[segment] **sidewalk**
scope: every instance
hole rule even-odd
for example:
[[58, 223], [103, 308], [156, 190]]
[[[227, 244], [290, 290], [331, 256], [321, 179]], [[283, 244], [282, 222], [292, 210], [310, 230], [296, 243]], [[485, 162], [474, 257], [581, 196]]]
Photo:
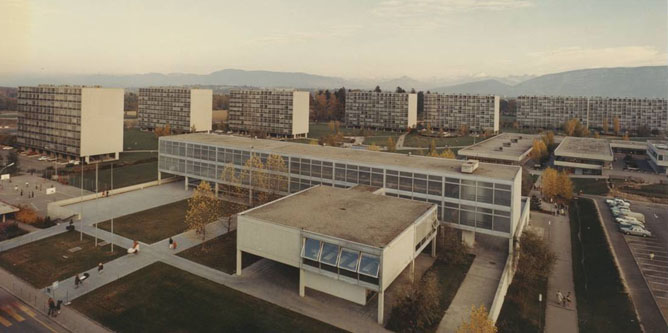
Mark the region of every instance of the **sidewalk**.
[[[575, 295], [572, 268], [572, 264], [570, 226], [569, 220], [567, 216], [557, 216], [536, 212], [532, 212], [532, 222], [533, 226], [544, 228], [544, 236], [552, 251], [558, 256], [553, 270], [548, 280], [548, 286], [547, 295], [543, 295], [543, 298], [547, 303], [545, 314], [544, 331], [547, 333], [578, 332], [577, 301]], [[565, 307], [559, 304], [556, 295], [559, 290], [565, 296], [570, 292], [571, 303]]]
[[439, 324], [437, 332], [455, 332], [462, 322], [468, 319], [472, 307], [483, 305], [488, 309], [491, 307], [504, 269], [507, 257], [507, 253], [503, 253], [493, 250], [488, 250], [481, 246], [476, 247], [476, 256], [464, 280], [458, 290], [453, 300]]

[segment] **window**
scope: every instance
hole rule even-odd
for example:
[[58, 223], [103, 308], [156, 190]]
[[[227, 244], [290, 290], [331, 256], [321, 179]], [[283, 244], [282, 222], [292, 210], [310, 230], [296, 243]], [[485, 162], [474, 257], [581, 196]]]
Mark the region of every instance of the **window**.
[[365, 282], [374, 284], [378, 284], [378, 280], [380, 264], [380, 257], [368, 254], [362, 254], [359, 267], [360, 279]]
[[319, 259], [319, 256], [321, 248], [321, 244], [322, 242], [318, 240], [307, 238], [306, 238], [304, 242], [304, 245], [302, 251], [302, 257], [305, 258], [316, 261]]
[[[341, 252], [338, 267], [344, 270], [352, 272], [357, 272], [360, 253], [357, 251], [350, 250], [345, 248], [341, 250]], [[352, 277], [356, 277], [356, 275], [352, 275]]]

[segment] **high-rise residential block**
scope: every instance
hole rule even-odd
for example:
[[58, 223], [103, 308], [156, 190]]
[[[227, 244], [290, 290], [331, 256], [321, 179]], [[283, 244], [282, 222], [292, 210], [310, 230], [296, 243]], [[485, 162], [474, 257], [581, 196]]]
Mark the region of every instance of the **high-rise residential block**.
[[309, 125], [309, 92], [303, 91], [272, 89], [253, 90], [245, 89], [231, 91], [228, 118], [229, 128], [234, 131], [251, 133], [256, 132], [261, 132], [272, 135], [296, 137], [308, 135]]
[[517, 100], [517, 121], [521, 127], [538, 128], [561, 128], [566, 120], [575, 118], [588, 127], [613, 131], [617, 122], [620, 131], [635, 131], [644, 126], [651, 130], [657, 130], [664, 131], [668, 130], [668, 99], [631, 98], [601, 97], [575, 97], [553, 96], [520, 96]]
[[461, 128], [465, 125], [469, 130], [480, 131], [491, 130], [495, 132], [499, 132], [499, 119], [500, 97], [489, 95], [474, 95], [426, 93], [424, 96], [424, 120], [425, 124], [433, 128], [456, 130]]
[[345, 114], [345, 125], [355, 127], [385, 129], [396, 130], [402, 130], [416, 126], [417, 122], [417, 94], [411, 93], [378, 92], [368, 91], [349, 91], [346, 93]]
[[53, 154], [67, 158], [85, 158], [87, 163], [91, 158], [98, 160], [110, 156], [118, 159], [118, 153], [123, 150], [123, 123], [124, 89], [77, 86], [63, 86], [41, 85], [29, 87], [18, 87], [18, 128], [17, 143], [24, 148]]
[[152, 129], [169, 125], [171, 129], [181, 132], [202, 131], [210, 131], [212, 127], [212, 90], [208, 89], [196, 89], [177, 87], [153, 87], [149, 88], [140, 88], [138, 99], [138, 117], [140, 129]]

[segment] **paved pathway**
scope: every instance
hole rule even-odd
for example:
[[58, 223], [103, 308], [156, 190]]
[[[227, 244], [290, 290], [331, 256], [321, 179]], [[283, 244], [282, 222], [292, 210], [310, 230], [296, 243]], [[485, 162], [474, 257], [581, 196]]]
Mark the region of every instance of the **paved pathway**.
[[[548, 286], [547, 295], [543, 295], [543, 298], [547, 303], [545, 314], [544, 329], [546, 333], [578, 332], [577, 302], [575, 295], [572, 267], [570, 224], [568, 216], [557, 216], [536, 212], [532, 212], [532, 223], [534, 227], [542, 227], [544, 231], [543, 236], [548, 243], [552, 251], [558, 256], [553, 270], [548, 280]], [[571, 303], [565, 307], [560, 304], [557, 299], [557, 291], [561, 291], [565, 297], [569, 291], [571, 294]], [[552, 205], [544, 204], [543, 207], [546, 208]]]
[[493, 302], [506, 261], [507, 254], [500, 251], [492, 250], [488, 250], [481, 246], [475, 248], [476, 256], [465, 278], [440, 323], [436, 332], [455, 332], [462, 322], [468, 319], [472, 307], [483, 305], [489, 310]]

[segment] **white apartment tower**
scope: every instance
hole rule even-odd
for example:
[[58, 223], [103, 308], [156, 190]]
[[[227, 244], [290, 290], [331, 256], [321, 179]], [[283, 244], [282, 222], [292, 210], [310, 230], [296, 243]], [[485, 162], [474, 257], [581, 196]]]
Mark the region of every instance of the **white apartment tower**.
[[26, 149], [53, 154], [58, 157], [79, 159], [84, 158], [88, 163], [91, 159], [98, 160], [109, 158], [118, 159], [119, 152], [123, 151], [123, 123], [124, 89], [78, 86], [70, 86], [38, 85], [40, 86], [18, 87], [18, 130], [17, 143]]
[[433, 128], [452, 130], [458, 130], [464, 125], [468, 126], [468, 130], [479, 131], [491, 130], [495, 132], [499, 132], [500, 106], [500, 97], [489, 95], [440, 94], [434, 93], [426, 93], [424, 96], [424, 122]]
[[294, 137], [307, 136], [309, 128], [309, 92], [302, 91], [275, 89], [268, 89], [256, 90], [245, 89], [231, 91], [228, 118], [229, 128], [234, 131], [251, 133], [256, 132], [261, 132], [272, 135]]
[[181, 132], [190, 132], [194, 128], [196, 132], [209, 131], [212, 129], [212, 101], [213, 95], [211, 89], [196, 89], [177, 87], [152, 87], [150, 88], [140, 88], [138, 99], [138, 118], [140, 128], [149, 130], [169, 125], [171, 129]]
[[355, 127], [400, 130], [415, 127], [417, 123], [417, 94], [411, 93], [378, 92], [368, 91], [349, 91], [346, 93], [345, 114], [345, 125]]

